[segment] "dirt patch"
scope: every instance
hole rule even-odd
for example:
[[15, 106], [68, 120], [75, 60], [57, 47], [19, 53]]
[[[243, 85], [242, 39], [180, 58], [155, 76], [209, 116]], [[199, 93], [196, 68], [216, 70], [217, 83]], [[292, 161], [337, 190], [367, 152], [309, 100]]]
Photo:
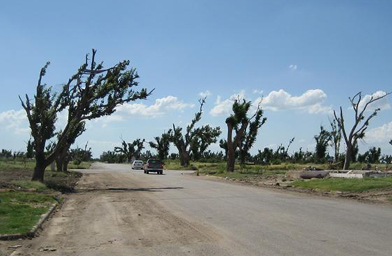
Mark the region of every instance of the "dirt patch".
[[[51, 255], [114, 255], [161, 255], [168, 251], [174, 251], [176, 255], [204, 255], [202, 251], [206, 244], [216, 244], [221, 238], [208, 227], [173, 212], [164, 205], [149, 195], [156, 191], [141, 190], [141, 184], [136, 184], [132, 179], [125, 179], [123, 174], [105, 173], [103, 174], [85, 174], [73, 194], [66, 195], [67, 199], [63, 206], [44, 227], [44, 231], [32, 241], [27, 240], [19, 242], [22, 246], [16, 255], [34, 256], [46, 254]], [[192, 253], [188, 252], [192, 246]]]

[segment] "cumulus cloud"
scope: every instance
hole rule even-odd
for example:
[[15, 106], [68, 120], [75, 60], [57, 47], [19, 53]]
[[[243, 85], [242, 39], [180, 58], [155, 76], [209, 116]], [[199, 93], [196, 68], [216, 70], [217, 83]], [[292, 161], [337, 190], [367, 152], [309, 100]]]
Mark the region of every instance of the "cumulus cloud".
[[[326, 100], [327, 96], [321, 89], [315, 89], [307, 91], [301, 95], [297, 96], [293, 96], [282, 89], [281, 90], [275, 91], [270, 92], [266, 97], [260, 97], [253, 101], [253, 108], [255, 108], [259, 105], [264, 109], [273, 111], [290, 110], [298, 110], [306, 112], [312, 114], [332, 114], [332, 107], [323, 105], [325, 100]], [[235, 94], [231, 96], [227, 99], [222, 101], [221, 96], [218, 96], [216, 101], [215, 106], [210, 112], [211, 116], [226, 115], [231, 113], [232, 105], [235, 99], [245, 99], [245, 91], [241, 91], [239, 94]]]
[[217, 97], [214, 108], [211, 109], [210, 113], [212, 116], [225, 115], [226, 115], [232, 112], [231, 111], [233, 103], [236, 99], [240, 99], [240, 100], [245, 98], [245, 92], [243, 89], [240, 93], [230, 96], [229, 99], [222, 101], [221, 96], [217, 96]]
[[255, 94], [263, 94], [263, 90], [254, 89], [253, 92]]
[[290, 66], [289, 64], [289, 69], [293, 71], [297, 69], [297, 65], [293, 64], [291, 64]]
[[370, 143], [375, 143], [379, 142], [383, 143], [388, 142], [392, 139], [392, 122], [390, 122], [378, 127], [371, 129], [367, 132], [365, 136], [365, 140]]
[[204, 92], [200, 92], [199, 95], [200, 97], [204, 98], [212, 95], [212, 93], [208, 90]]
[[322, 105], [328, 96], [320, 89], [315, 89], [309, 90], [299, 96], [293, 96], [287, 92], [282, 89], [278, 91], [273, 91], [268, 94], [265, 98], [258, 98], [255, 102], [260, 105], [265, 109], [275, 111], [284, 110], [288, 110], [292, 109], [304, 111], [311, 114], [330, 114], [332, 111], [331, 107]]
[[192, 108], [195, 105], [191, 104], [187, 104], [180, 100], [174, 96], [167, 96], [167, 97], [156, 99], [154, 104], [149, 106], [140, 103], [128, 104], [123, 105], [118, 107], [116, 112], [113, 118], [117, 118], [117, 120], [122, 120], [115, 116], [119, 116], [117, 115], [124, 116], [130, 116], [128, 115], [134, 116], [155, 117], [164, 116], [167, 112], [174, 111], [181, 111], [188, 107]]
[[[378, 108], [379, 108], [382, 110], [390, 109], [391, 107], [388, 100], [388, 97], [385, 97], [372, 103], [368, 105], [367, 110], [368, 111], [373, 111]], [[378, 91], [370, 95], [365, 95], [362, 99], [359, 104], [359, 109], [363, 109], [366, 103], [370, 101], [372, 97], [375, 98], [381, 97], [387, 94], [383, 91]]]
[[23, 109], [19, 110], [8, 110], [0, 113], [0, 125], [2, 129], [10, 130], [19, 135], [24, 134], [28, 134], [30, 130], [28, 127], [28, 125], [26, 113]]

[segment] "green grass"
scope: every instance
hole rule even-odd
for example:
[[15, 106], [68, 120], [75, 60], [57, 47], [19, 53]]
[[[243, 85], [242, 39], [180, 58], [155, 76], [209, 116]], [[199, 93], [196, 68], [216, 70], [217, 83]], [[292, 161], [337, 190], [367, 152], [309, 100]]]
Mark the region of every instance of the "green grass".
[[[22, 160], [20, 159], [12, 160], [14, 159], [1, 159], [0, 162], [0, 171], [18, 170], [22, 169], [29, 170], [34, 170], [35, 164], [35, 160], [33, 159]], [[91, 166], [91, 162], [82, 162], [81, 164], [77, 165], [75, 164], [71, 161], [68, 166], [68, 169], [87, 169]], [[46, 167], [46, 171], [50, 171], [50, 166]]]
[[48, 190], [47, 186], [46, 185], [42, 183], [37, 181], [25, 180], [20, 180], [22, 181], [17, 181], [12, 183], [19, 187], [25, 189], [29, 189], [37, 191], [43, 191]]
[[388, 197], [387, 200], [390, 202], [392, 202], [392, 197]]
[[0, 192], [0, 234], [10, 234], [25, 233], [31, 230], [31, 229], [37, 222], [42, 214], [48, 211], [49, 207], [56, 201], [52, 195], [39, 193], [9, 191], [11, 192]]
[[384, 178], [375, 178], [353, 179], [336, 178], [322, 179], [313, 180], [305, 181], [297, 181], [292, 183], [293, 186], [296, 187], [312, 189], [316, 189], [324, 191], [331, 191], [354, 192], [362, 192], [371, 190], [392, 188], [392, 177], [388, 177]]
[[[36, 182], [31, 180], [35, 163], [32, 159], [27, 161], [8, 159], [0, 159], [0, 187], [6, 189], [0, 193], [0, 234], [6, 234], [27, 233], [36, 224], [42, 214], [48, 211], [48, 209], [55, 201], [53, 195], [59, 193], [55, 191], [68, 192], [72, 192], [82, 174], [78, 172], [54, 172], [50, 171], [50, 167], [45, 170], [45, 183]], [[91, 163], [83, 163], [77, 166], [70, 162], [69, 169], [84, 168], [88, 168]], [[63, 198], [56, 197], [60, 202]]]

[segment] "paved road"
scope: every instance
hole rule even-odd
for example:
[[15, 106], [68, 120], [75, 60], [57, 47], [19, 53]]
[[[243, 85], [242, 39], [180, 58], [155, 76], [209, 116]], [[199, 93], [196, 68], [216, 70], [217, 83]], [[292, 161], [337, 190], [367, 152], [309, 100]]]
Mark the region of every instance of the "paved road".
[[[45, 229], [39, 237], [25, 243], [17, 255], [140, 255], [264, 255], [269, 256], [280, 255], [353, 255], [360, 256], [381, 255], [390, 256], [392, 252], [392, 207], [388, 206], [366, 204], [353, 201], [324, 198], [229, 183], [219, 182], [189, 175], [180, 171], [166, 171], [165, 175], [145, 174], [141, 171], [130, 171], [128, 165], [115, 165], [95, 164], [93, 169], [84, 171], [85, 175], [78, 186], [78, 193], [70, 195], [63, 207], [46, 225]], [[57, 251], [43, 251], [52, 249]]]

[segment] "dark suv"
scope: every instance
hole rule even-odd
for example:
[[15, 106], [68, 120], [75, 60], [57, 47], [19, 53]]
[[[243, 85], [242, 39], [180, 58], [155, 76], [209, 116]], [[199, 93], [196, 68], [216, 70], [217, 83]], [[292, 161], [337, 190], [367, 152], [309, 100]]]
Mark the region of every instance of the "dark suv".
[[163, 165], [164, 165], [162, 161], [154, 159], [148, 159], [145, 165], [144, 166], [144, 173], [149, 174], [149, 172], [157, 172], [157, 174], [163, 174]]

